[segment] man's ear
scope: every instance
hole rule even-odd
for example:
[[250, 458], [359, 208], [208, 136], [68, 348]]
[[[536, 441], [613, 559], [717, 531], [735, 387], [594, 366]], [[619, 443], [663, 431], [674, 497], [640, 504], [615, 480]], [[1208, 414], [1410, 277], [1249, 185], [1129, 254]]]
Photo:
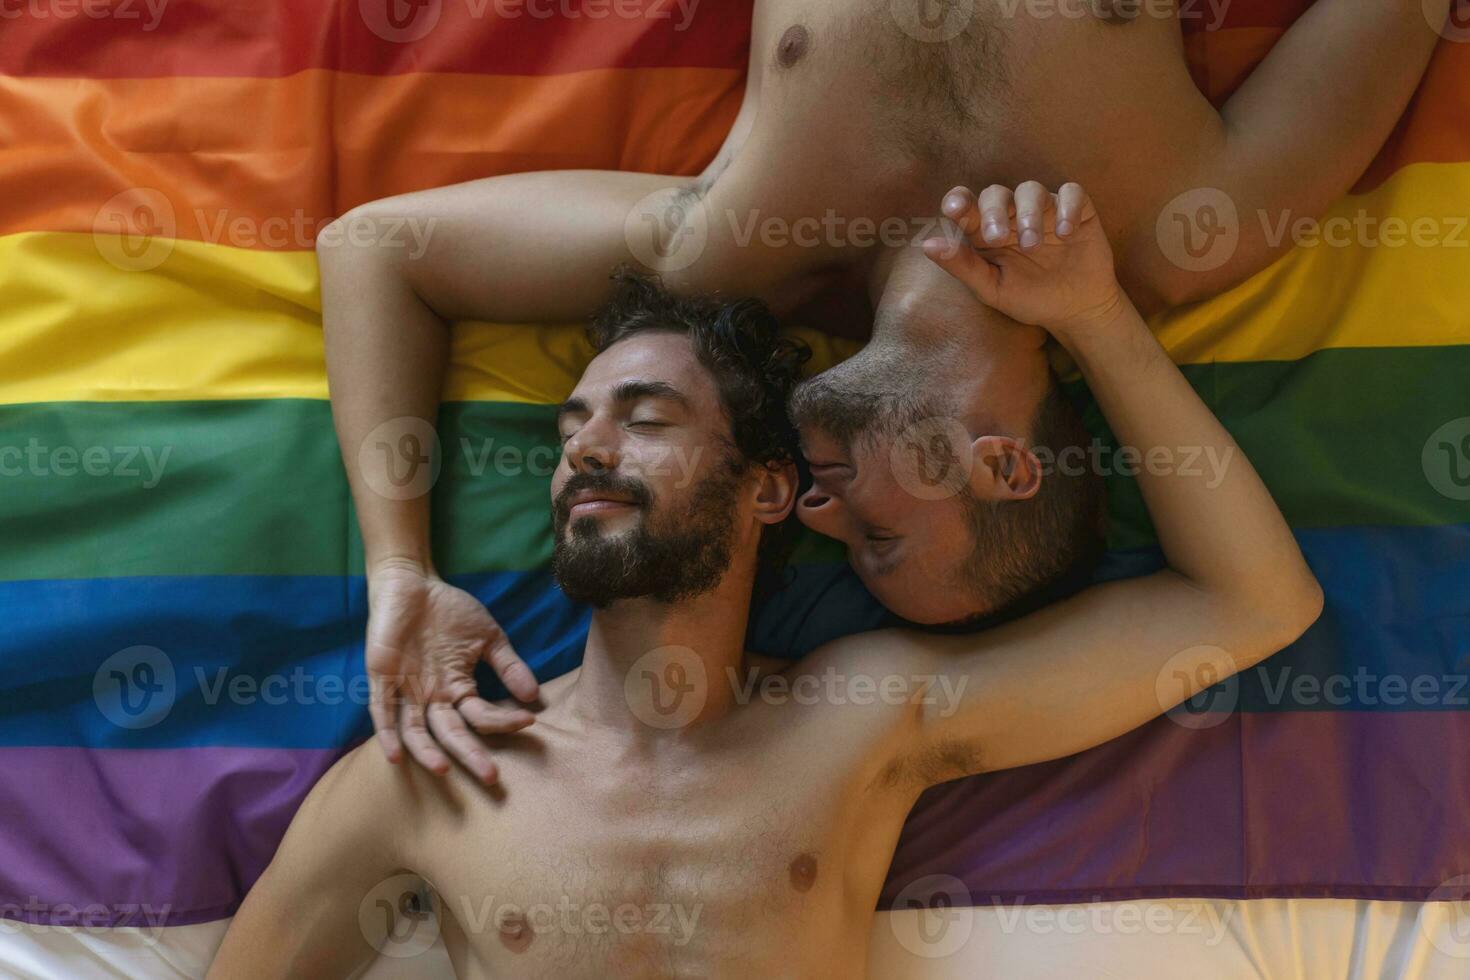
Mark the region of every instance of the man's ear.
[[970, 484], [971, 491], [977, 498], [996, 501], [1028, 499], [1036, 494], [1040, 487], [1042, 478], [1042, 467], [1037, 457], [1022, 441], [1004, 436], [986, 435], [974, 439]]
[[799, 478], [795, 463], [790, 461], [782, 463], [772, 463], [755, 468], [758, 481], [755, 500], [755, 517], [765, 524], [779, 524], [790, 515], [797, 499]]

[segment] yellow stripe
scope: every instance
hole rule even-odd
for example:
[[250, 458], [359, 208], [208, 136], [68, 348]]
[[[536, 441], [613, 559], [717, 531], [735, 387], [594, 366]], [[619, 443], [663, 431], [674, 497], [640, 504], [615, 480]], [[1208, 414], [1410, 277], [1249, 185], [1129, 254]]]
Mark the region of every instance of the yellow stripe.
[[[1321, 220], [1317, 245], [1300, 245], [1263, 272], [1234, 289], [1201, 304], [1165, 314], [1154, 322], [1155, 333], [1177, 362], [1296, 360], [1326, 348], [1443, 346], [1470, 342], [1470, 164], [1455, 164], [1419, 164], [1408, 167], [1371, 192], [1344, 198]], [[1428, 222], [1420, 231], [1441, 244], [1429, 248], [1411, 243], [1414, 222]], [[1273, 231], [1281, 226], [1281, 215], [1264, 218]], [[1263, 221], [1260, 215], [1240, 214], [1241, 223]], [[1384, 224], [1386, 218], [1399, 219], [1401, 229]]]
[[[326, 398], [315, 258], [311, 252], [263, 252], [182, 240], [162, 244], [167, 256], [154, 269], [133, 271], [117, 240], [81, 234], [25, 233], [0, 238], [0, 401], [214, 399], [287, 397]], [[1162, 317], [1156, 326], [1166, 347], [1180, 362], [1293, 360], [1327, 347], [1430, 346], [1466, 343], [1470, 330], [1470, 229], [1454, 229], [1470, 212], [1470, 164], [1422, 164], [1407, 168], [1374, 192], [1342, 201], [1329, 217], [1427, 219], [1451, 242], [1432, 248], [1356, 242], [1346, 247], [1298, 248], [1259, 276], [1215, 300]], [[589, 355], [579, 328], [467, 324], [456, 330], [448, 399], [554, 402], [564, 397]], [[832, 363], [853, 345], [801, 332], [818, 347], [817, 368]]]
[[[172, 249], [154, 269], [124, 268], [130, 263], [152, 264], [154, 258], [139, 245], [136, 260], [114, 250], [115, 242], [78, 234], [32, 233], [0, 237], [0, 294], [8, 298], [0, 312], [0, 402], [166, 400], [327, 397], [316, 261], [311, 252], [261, 252], [182, 240], [164, 243]], [[447, 399], [553, 403], [564, 399], [592, 354], [580, 325], [544, 326], [462, 323], [454, 330]], [[798, 330], [815, 349], [814, 368], [826, 367], [857, 348], [853, 344]]]

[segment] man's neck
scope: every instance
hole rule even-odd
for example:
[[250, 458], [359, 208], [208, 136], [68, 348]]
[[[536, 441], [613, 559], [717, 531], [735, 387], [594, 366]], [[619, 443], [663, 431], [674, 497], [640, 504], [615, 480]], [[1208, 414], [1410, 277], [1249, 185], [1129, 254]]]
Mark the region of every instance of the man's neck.
[[[949, 392], [973, 431], [1023, 432], [1030, 413], [1012, 418], [993, 397], [995, 392], [1045, 383], [1045, 373], [1034, 370], [1045, 356], [1046, 333], [1041, 328], [1020, 324], [981, 304], [965, 287], [927, 259], [915, 245], [888, 249], [875, 265], [870, 285], [877, 313], [870, 344], [896, 351], [907, 363], [922, 363], [932, 386]], [[1034, 406], [1036, 392], [1024, 392], [1017, 404]]]
[[583, 664], [567, 702], [570, 718], [585, 729], [597, 729], [600, 737], [625, 738], [629, 744], [653, 746], [673, 741], [725, 716], [736, 706], [736, 688], [729, 680], [732, 671], [739, 672], [744, 658], [752, 582], [733, 581], [729, 573], [713, 591], [672, 604], [646, 599], [623, 599], [593, 613]]

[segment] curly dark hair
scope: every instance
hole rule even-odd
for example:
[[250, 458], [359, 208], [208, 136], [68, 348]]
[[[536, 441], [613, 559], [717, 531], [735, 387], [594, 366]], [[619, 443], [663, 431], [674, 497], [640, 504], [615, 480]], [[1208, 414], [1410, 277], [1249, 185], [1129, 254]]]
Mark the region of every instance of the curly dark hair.
[[[754, 298], [727, 299], [717, 296], [677, 295], [667, 290], [658, 277], [620, 267], [612, 273], [613, 294], [592, 320], [587, 336], [598, 354], [620, 341], [650, 331], [679, 333], [688, 337], [699, 362], [711, 373], [730, 424], [735, 463], [745, 466], [776, 466], [800, 462], [799, 437], [786, 412], [787, 400], [812, 352], [804, 342], [780, 334], [778, 321], [765, 304]], [[785, 563], [798, 532], [795, 520], [766, 528], [761, 541], [757, 592], [763, 592]]]

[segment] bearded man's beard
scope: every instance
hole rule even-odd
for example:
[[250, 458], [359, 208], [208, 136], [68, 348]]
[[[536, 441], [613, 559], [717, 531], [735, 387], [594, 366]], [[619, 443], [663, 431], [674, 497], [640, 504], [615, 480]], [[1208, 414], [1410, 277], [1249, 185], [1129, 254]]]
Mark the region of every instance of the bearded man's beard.
[[[569, 598], [602, 609], [618, 599], [648, 598], [671, 604], [709, 592], [721, 581], [731, 562], [740, 474], [732, 461], [724, 461], [694, 489], [686, 505], [658, 517], [650, 511], [651, 494], [639, 480], [603, 472], [573, 474], [553, 501], [554, 548], [552, 573]], [[567, 535], [572, 496], [583, 490], [608, 492], [628, 497], [643, 513], [643, 520], [631, 530], [604, 534], [598, 517], [584, 517], [572, 522]]]

